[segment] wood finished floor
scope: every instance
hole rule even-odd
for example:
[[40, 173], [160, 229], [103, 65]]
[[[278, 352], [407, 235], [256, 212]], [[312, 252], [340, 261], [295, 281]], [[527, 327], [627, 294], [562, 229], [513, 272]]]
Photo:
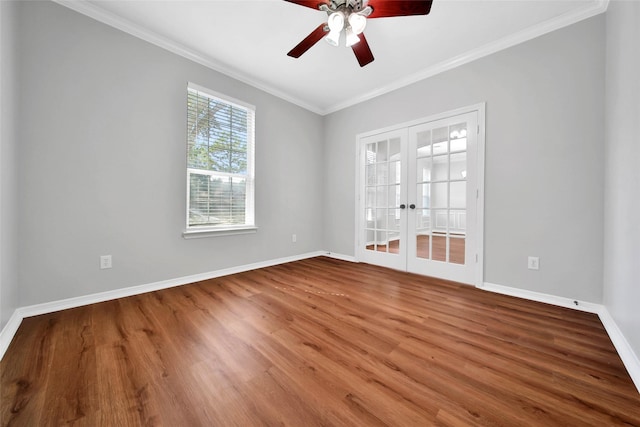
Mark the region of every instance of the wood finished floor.
[[255, 426], [270, 425], [309, 426], [475, 426], [585, 426], [640, 425], [640, 397], [596, 315], [489, 293], [470, 287], [363, 264], [356, 264], [319, 257], [122, 299], [25, 319], [0, 364], [1, 420], [5, 426], [88, 426]]

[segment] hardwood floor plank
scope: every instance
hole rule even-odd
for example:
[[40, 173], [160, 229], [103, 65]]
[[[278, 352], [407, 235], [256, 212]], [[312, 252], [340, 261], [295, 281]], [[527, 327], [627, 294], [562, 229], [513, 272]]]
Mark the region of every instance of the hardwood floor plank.
[[60, 312], [25, 319], [0, 364], [0, 424], [6, 426], [64, 425], [173, 426], [352, 426], [585, 426], [640, 426], [640, 397], [596, 315], [491, 293], [460, 284], [371, 266], [318, 257]]
[[38, 425], [42, 414], [45, 410], [45, 398], [48, 367], [55, 356], [52, 343], [58, 328], [58, 318], [54, 315], [47, 315], [25, 319], [18, 330], [24, 333], [16, 334], [9, 347], [15, 349], [11, 359], [12, 363], [5, 363], [6, 355], [0, 363], [0, 390], [2, 410], [0, 414], [3, 425]]
[[[96, 379], [96, 355], [91, 314], [90, 310], [74, 309], [67, 312], [68, 321], [58, 323], [58, 333], [54, 335], [52, 346], [55, 352], [62, 350], [66, 353], [66, 358], [53, 358], [47, 369], [50, 373], [46, 382], [45, 401], [54, 401], [54, 405], [47, 405], [40, 423], [50, 422], [55, 425], [65, 425], [79, 423], [96, 424], [97, 404], [97, 396], [89, 391]], [[66, 384], [64, 388], [60, 389], [59, 384]]]

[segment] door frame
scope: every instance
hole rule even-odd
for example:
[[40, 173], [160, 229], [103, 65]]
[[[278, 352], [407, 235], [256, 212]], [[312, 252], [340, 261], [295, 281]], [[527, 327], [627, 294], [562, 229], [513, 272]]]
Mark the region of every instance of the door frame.
[[397, 131], [414, 126], [463, 114], [476, 112], [478, 125], [477, 138], [477, 217], [476, 221], [477, 233], [476, 251], [477, 255], [474, 283], [474, 287], [482, 287], [484, 278], [484, 205], [485, 149], [485, 118], [486, 102], [471, 105], [428, 116], [394, 125], [357, 134], [355, 138], [355, 195], [354, 199], [355, 207], [354, 251], [356, 262], [361, 262], [361, 250], [360, 246], [361, 230], [363, 223], [360, 212], [362, 178], [360, 174], [361, 162], [360, 151], [360, 143], [361, 139], [392, 131]]

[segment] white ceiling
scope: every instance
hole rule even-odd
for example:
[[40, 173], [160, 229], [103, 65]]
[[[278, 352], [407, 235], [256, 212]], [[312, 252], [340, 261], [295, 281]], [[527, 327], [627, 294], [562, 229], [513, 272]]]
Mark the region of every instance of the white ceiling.
[[434, 0], [430, 15], [373, 19], [368, 20], [365, 34], [375, 58], [374, 62], [361, 68], [351, 50], [343, 46], [333, 47], [321, 40], [297, 60], [285, 54], [321, 23], [326, 22], [326, 13], [279, 0], [236, 0], [182, 1], [98, 0], [83, 1], [54, 0], [59, 3], [276, 95], [319, 114], [326, 114], [427, 77], [605, 11], [609, 0]]

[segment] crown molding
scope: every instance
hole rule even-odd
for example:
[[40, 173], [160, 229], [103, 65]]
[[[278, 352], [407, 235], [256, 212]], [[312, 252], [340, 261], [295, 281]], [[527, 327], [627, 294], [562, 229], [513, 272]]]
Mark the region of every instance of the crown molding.
[[372, 99], [492, 54], [602, 13], [606, 12], [610, 0], [599, 0], [592, 5], [583, 9], [566, 13], [526, 29], [467, 52], [379, 88], [361, 95], [325, 108], [295, 97], [290, 94], [275, 88], [219, 61], [151, 31], [86, 1], [78, 0], [51, 0], [56, 3], [157, 46], [270, 94], [317, 114], [324, 116]]
[[273, 87], [262, 81], [257, 80], [238, 70], [210, 57], [147, 29], [126, 19], [105, 10], [89, 2], [81, 0], [52, 0], [53, 2], [138, 38], [192, 61], [258, 89], [315, 113], [322, 115], [322, 110], [316, 106]]
[[333, 105], [322, 112], [323, 115], [330, 114], [404, 87], [492, 54], [533, 39], [556, 30], [563, 28], [602, 13], [606, 12], [610, 0], [600, 0], [591, 6], [577, 11], [566, 13], [516, 33], [474, 49], [425, 69], [385, 86], [338, 104]]

